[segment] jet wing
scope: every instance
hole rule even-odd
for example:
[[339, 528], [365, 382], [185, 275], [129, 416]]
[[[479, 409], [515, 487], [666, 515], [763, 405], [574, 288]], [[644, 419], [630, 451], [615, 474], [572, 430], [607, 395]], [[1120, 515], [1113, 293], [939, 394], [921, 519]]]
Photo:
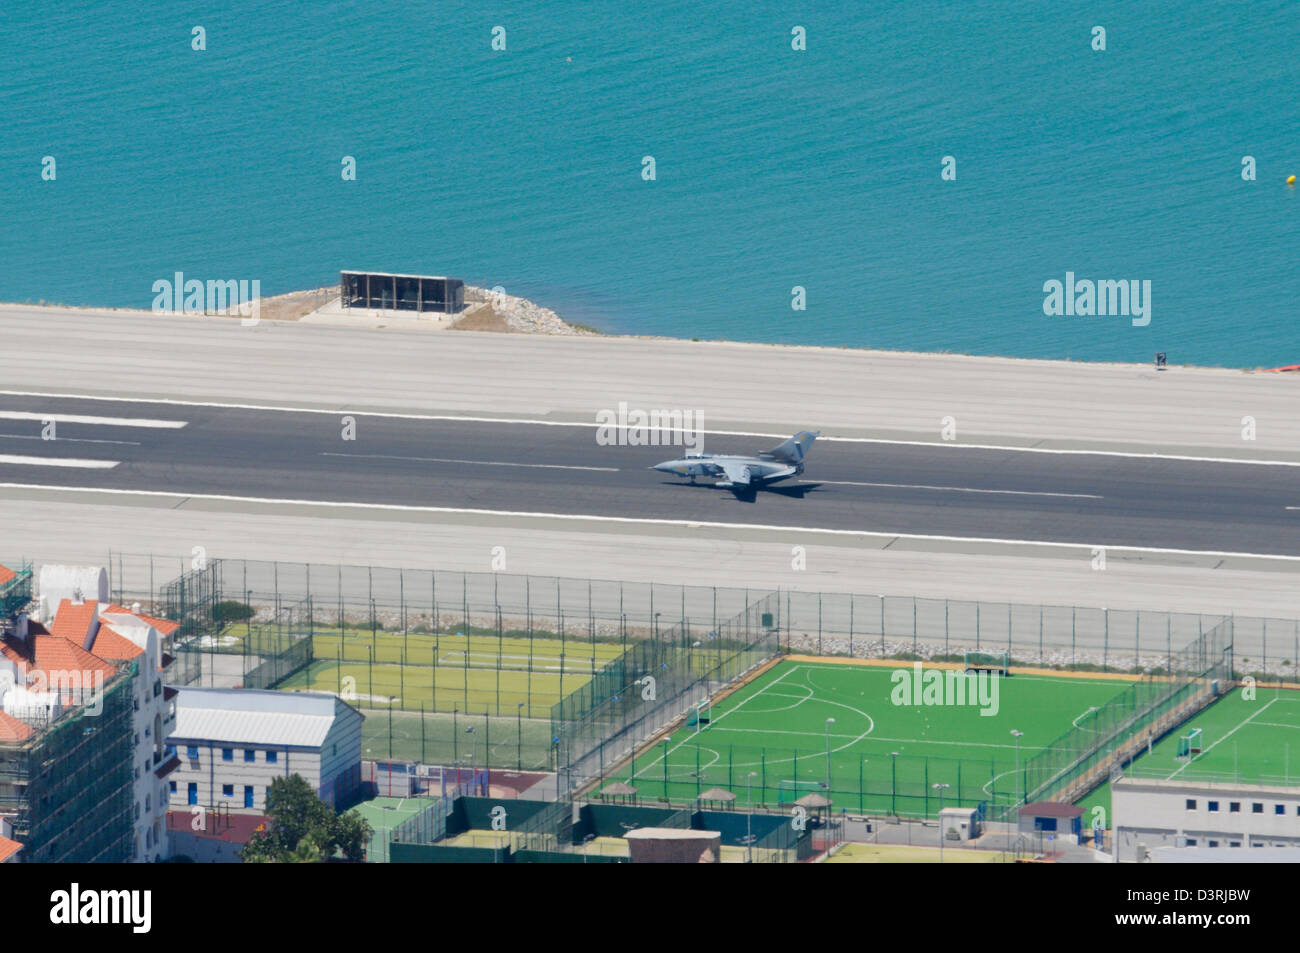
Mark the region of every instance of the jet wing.
[[726, 481], [718, 484], [719, 487], [746, 487], [750, 485], [751, 475], [750, 467], [738, 461], [728, 461], [719, 464], [725, 473]]

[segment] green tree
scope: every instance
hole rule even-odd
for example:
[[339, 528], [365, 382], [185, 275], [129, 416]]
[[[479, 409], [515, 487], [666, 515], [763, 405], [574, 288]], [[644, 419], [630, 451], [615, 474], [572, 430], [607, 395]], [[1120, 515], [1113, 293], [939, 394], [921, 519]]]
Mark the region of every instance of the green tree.
[[340, 817], [333, 809], [319, 798], [305, 779], [296, 774], [272, 780], [266, 799], [267, 830], [253, 836], [241, 853], [241, 860], [250, 863], [317, 863], [327, 860], [340, 850], [346, 860], [359, 861], [364, 858], [364, 846], [373, 834], [372, 828], [356, 811], [350, 811]]

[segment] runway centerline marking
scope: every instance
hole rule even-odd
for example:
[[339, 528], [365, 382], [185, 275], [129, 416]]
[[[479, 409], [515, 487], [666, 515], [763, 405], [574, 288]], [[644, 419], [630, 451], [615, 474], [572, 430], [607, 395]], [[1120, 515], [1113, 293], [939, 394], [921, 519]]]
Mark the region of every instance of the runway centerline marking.
[[812, 481], [800, 481], [801, 484], [818, 484], [884, 488], [900, 488], [967, 493], [1053, 497], [1087, 499], [1104, 499], [1100, 495], [1039, 491], [1021, 491], [1001, 489], [988, 489], [942, 486], [826, 480], [814, 480]]
[[118, 466], [120, 461], [45, 457], [40, 457], [0, 454], [0, 465], [13, 465], [59, 467], [89, 469], [110, 469]]
[[164, 420], [145, 418], [133, 418], [53, 413], [45, 412], [41, 413], [0, 410], [0, 419], [79, 424], [157, 429], [181, 429], [188, 425], [187, 421]]
[[321, 456], [366, 459], [385, 459], [418, 462], [427, 462], [524, 468], [533, 468], [609, 472], [619, 472], [619, 468], [569, 465], [528, 464], [524, 463], [470, 460], [378, 454], [352, 454], [332, 452], [321, 452]]
[[[141, 446], [140, 441], [133, 441], [87, 438], [73, 438], [63, 437], [47, 441], [53, 443], [78, 442], [101, 444]], [[7, 434], [0, 434], [0, 439], [45, 440], [46, 438], [36, 435]]]
[[[334, 408], [187, 400], [172, 398], [129, 397], [11, 390], [0, 390], [0, 396], [35, 397], [39, 398], [110, 402], [330, 415], [346, 414], [393, 419], [600, 429], [603, 425], [597, 422], [545, 420], [527, 418], [408, 413], [377, 410], [350, 410], [343, 406]], [[1055, 448], [987, 444], [972, 444], [944, 441], [831, 436], [825, 435], [817, 438], [824, 442], [874, 444], [1044, 454], [1099, 456], [1154, 460], [1271, 466], [1300, 467], [1300, 460], [1277, 460], [1096, 449]], [[791, 435], [787, 432], [777, 433], [733, 430], [704, 430], [704, 435], [785, 440]], [[656, 432], [693, 434], [697, 431], [685, 428], [647, 428]]]

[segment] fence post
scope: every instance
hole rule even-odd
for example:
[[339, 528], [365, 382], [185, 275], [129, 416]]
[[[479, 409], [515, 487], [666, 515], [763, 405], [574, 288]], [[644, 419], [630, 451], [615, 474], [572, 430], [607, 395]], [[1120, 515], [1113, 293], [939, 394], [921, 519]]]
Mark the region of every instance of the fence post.
[[878, 596], [880, 604], [880, 629], [881, 637], [880, 650], [882, 657], [885, 653], [885, 596], [882, 594]]
[[1267, 676], [1267, 619], [1262, 620], [1262, 671]]

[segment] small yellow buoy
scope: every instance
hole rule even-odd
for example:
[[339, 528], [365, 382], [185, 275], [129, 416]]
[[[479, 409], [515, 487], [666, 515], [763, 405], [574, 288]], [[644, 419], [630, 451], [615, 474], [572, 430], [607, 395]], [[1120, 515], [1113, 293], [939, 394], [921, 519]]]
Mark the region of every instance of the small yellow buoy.
[[1286, 180], [1286, 184], [1293, 186], [1296, 184], [1297, 179], [1296, 175], [1292, 174]]

